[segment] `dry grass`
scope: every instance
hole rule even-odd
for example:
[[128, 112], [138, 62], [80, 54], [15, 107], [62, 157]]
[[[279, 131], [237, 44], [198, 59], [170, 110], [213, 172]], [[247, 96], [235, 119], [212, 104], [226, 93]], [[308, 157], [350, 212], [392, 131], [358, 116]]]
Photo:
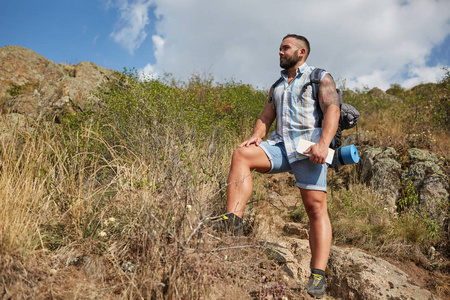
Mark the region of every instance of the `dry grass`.
[[[155, 157], [144, 157], [120, 147], [120, 153], [92, 130], [85, 128], [79, 136], [73, 135], [70, 142], [75, 144], [76, 153], [71, 153], [67, 140], [63, 143], [57, 127], [46, 127], [30, 132], [19, 132], [7, 139], [2, 140], [0, 184], [1, 269], [3, 286], [0, 291], [2, 295], [21, 295], [25, 297], [88, 298], [117, 296], [128, 298], [171, 298], [196, 299], [210, 293], [211, 283], [222, 282], [222, 276], [229, 276], [230, 269], [217, 265], [215, 247], [227, 248], [232, 245], [217, 245], [217, 240], [208, 236], [200, 238], [199, 231], [210, 216], [223, 208], [223, 196], [226, 171], [222, 170], [231, 154], [220, 150], [213, 140], [208, 140], [198, 149], [193, 139], [179, 141], [180, 135], [168, 133], [159, 141], [164, 145]], [[221, 251], [238, 260], [236, 264], [227, 259], [224, 264], [233, 264], [237, 273], [244, 275], [236, 266], [250, 266], [246, 258], [231, 251]], [[90, 142], [100, 143], [108, 152], [108, 159], [85, 149]], [[51, 280], [51, 290], [38, 282]], [[251, 248], [257, 255], [262, 260], [264, 251]], [[85, 284], [78, 286], [84, 279], [96, 284]], [[42, 267], [35, 267], [38, 260]], [[214, 293], [222, 293], [219, 288]]]
[[[177, 113], [168, 117], [163, 114], [138, 128], [132, 121], [139, 125], [147, 115], [121, 115], [121, 105], [117, 111], [117, 125], [95, 126], [83, 121], [76, 129], [53, 124], [33, 124], [33, 129], [15, 132], [0, 139], [0, 295], [6, 297], [47, 299], [57, 298], [224, 299], [263, 299], [268, 295], [298, 297], [302, 295], [286, 288], [283, 270], [250, 235], [243, 239], [219, 238], [204, 228], [209, 218], [224, 212], [226, 180], [231, 153], [242, 137], [230, 138], [211, 129], [210, 134], [199, 133]], [[402, 260], [413, 260], [419, 264], [442, 272], [436, 272], [436, 291], [448, 294], [448, 274], [444, 271], [448, 264], [442, 256], [431, 259], [428, 248], [442, 240], [426, 240], [427, 228], [414, 214], [390, 212], [380, 205], [380, 199], [372, 189], [361, 183], [355, 167], [343, 167], [339, 173], [340, 187], [334, 190], [334, 196], [329, 206], [335, 243], [355, 246], [376, 254]], [[361, 143], [370, 146], [393, 146], [400, 149], [412, 144], [412, 139], [427, 149], [444, 149], [448, 142], [448, 133], [431, 132], [425, 136], [412, 136], [418, 131], [410, 132], [403, 118], [393, 109], [363, 114], [359, 127], [362, 134]], [[255, 189], [249, 207], [259, 200], [266, 199], [273, 190], [283, 197], [287, 186], [293, 186], [292, 182], [270, 182], [255, 175]], [[140, 110], [143, 100], [149, 93], [136, 98], [136, 111]], [[306, 222], [303, 211], [298, 213], [296, 222]], [[122, 106], [128, 108], [128, 94], [124, 92]]]
[[37, 247], [42, 244], [39, 229], [39, 225], [45, 220], [45, 216], [52, 205], [46, 200], [46, 187], [45, 183], [48, 177], [42, 175], [40, 172], [49, 162], [44, 154], [47, 150], [47, 141], [44, 139], [38, 140], [26, 134], [20, 136], [17, 132], [13, 135], [4, 137], [1, 141], [0, 159], [1, 163], [0, 186], [0, 205], [2, 208], [0, 212], [0, 253], [5, 253], [17, 255], [28, 255]]

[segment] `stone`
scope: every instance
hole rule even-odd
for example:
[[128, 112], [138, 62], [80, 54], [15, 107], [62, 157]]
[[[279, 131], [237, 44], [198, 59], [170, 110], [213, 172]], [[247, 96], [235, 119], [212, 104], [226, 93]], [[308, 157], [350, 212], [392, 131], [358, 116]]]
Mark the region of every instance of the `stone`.
[[[437, 175], [431, 175], [424, 179], [421, 187], [418, 192], [419, 196], [419, 203], [422, 208], [426, 213], [429, 218], [438, 220], [438, 224], [442, 226], [444, 222], [446, 216], [448, 212], [449, 203], [449, 199], [448, 186], [446, 181], [444, 181], [442, 177]], [[447, 213], [445, 208], [447, 206]]]
[[423, 161], [431, 161], [436, 163], [439, 160], [436, 154], [430, 153], [424, 150], [416, 148], [412, 148], [407, 150], [407, 153], [409, 157], [410, 161], [414, 162]]
[[[327, 291], [327, 295], [331, 296], [338, 299], [367, 299], [371, 300], [386, 299], [438, 299], [429, 291], [415, 284], [413, 279], [397, 267], [384, 260], [354, 248], [343, 248], [336, 246], [332, 246], [326, 273], [328, 285]], [[282, 266], [288, 276], [292, 277], [296, 280], [298, 288], [303, 288], [306, 284], [309, 278], [311, 270], [311, 255], [308, 241], [304, 239], [292, 238], [287, 237], [284, 241], [268, 242], [262, 243], [267, 247], [269, 256]]]
[[384, 260], [355, 249], [346, 249], [333, 246], [331, 250], [328, 266], [328, 289], [330, 294], [341, 299], [366, 299], [370, 300], [381, 299], [437, 299], [432, 293], [413, 283], [408, 275], [398, 268]]
[[380, 197], [388, 210], [393, 212], [399, 195], [400, 187], [400, 179], [402, 172], [401, 164], [397, 160], [397, 154], [394, 148], [389, 147], [385, 149], [376, 148], [367, 150], [362, 156], [360, 164], [361, 173], [363, 181], [368, 185], [373, 187], [376, 192]]
[[283, 228], [283, 231], [288, 234], [295, 235], [299, 238], [304, 239], [308, 239], [309, 233], [307, 229], [303, 228], [302, 224], [290, 222], [292, 223], [286, 223]]
[[59, 65], [29, 49], [17, 46], [5, 46], [0, 49], [0, 109], [2, 113], [18, 113], [33, 119], [49, 116], [54, 116], [64, 112], [72, 113], [84, 109], [88, 100], [95, 100], [93, 93], [101, 85], [118, 78], [118, 72], [100, 67], [90, 62], [82, 62], [73, 67]]
[[378, 88], [374, 87], [376, 88], [372, 88], [367, 94], [373, 97], [378, 98], [384, 99], [386, 98], [391, 101], [399, 101], [399, 98], [396, 97], [390, 94], [388, 94], [382, 90]]
[[434, 154], [421, 149], [412, 148], [407, 151], [410, 160], [408, 169], [403, 173], [402, 178], [403, 182], [407, 182], [409, 181], [413, 184], [418, 196], [419, 207], [427, 218], [433, 219], [437, 221], [437, 225], [444, 226], [444, 220], [448, 217], [448, 213], [445, 207], [448, 207], [449, 198], [447, 177], [439, 164], [439, 158]]

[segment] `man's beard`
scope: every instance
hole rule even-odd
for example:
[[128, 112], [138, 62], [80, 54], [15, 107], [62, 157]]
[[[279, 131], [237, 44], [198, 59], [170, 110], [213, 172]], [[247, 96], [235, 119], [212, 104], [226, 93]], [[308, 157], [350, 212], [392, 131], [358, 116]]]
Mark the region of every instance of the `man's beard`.
[[298, 63], [299, 59], [299, 57], [296, 52], [290, 57], [285, 57], [285, 59], [284, 60], [280, 60], [280, 67], [281, 67], [286, 70], [294, 66]]

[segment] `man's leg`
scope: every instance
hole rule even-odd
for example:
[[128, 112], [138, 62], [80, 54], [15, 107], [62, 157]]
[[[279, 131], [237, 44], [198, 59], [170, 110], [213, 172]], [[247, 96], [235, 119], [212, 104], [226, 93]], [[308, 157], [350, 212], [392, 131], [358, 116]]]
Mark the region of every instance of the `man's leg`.
[[263, 149], [253, 144], [247, 147], [243, 147], [239, 148], [233, 153], [227, 188], [227, 212], [233, 213], [239, 217], [242, 218], [245, 206], [250, 198], [253, 190], [253, 183], [251, 171], [255, 170], [262, 173], [268, 172], [271, 168], [271, 164], [266, 154]]
[[308, 283], [306, 287], [307, 293], [316, 298], [322, 298], [326, 292], [327, 284], [325, 276], [325, 272], [329, 256], [332, 239], [332, 234], [331, 225], [327, 210], [326, 193], [323, 191], [300, 189], [303, 202], [310, 222], [309, 242], [312, 256], [311, 267], [311, 275]]
[[310, 223], [310, 227], [309, 240], [312, 257], [312, 268], [315, 269], [325, 270], [328, 261], [332, 240], [332, 231], [327, 209], [326, 194], [325, 192], [312, 190], [300, 189], [302, 198]]

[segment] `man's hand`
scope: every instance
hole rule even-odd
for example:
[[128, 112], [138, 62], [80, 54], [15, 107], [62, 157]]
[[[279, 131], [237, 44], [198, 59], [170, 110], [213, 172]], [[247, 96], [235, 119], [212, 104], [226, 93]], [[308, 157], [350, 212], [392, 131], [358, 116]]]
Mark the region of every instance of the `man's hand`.
[[258, 137], [251, 137], [251, 138], [245, 141], [239, 145], [239, 148], [244, 147], [244, 146], [247, 147], [252, 144], [255, 144], [256, 146], [260, 146], [259, 145], [262, 141], [262, 139]]
[[328, 146], [325, 144], [320, 142], [318, 143], [313, 145], [304, 151], [304, 154], [310, 154], [310, 160], [315, 163], [318, 164], [324, 164], [326, 160], [328, 153]]

